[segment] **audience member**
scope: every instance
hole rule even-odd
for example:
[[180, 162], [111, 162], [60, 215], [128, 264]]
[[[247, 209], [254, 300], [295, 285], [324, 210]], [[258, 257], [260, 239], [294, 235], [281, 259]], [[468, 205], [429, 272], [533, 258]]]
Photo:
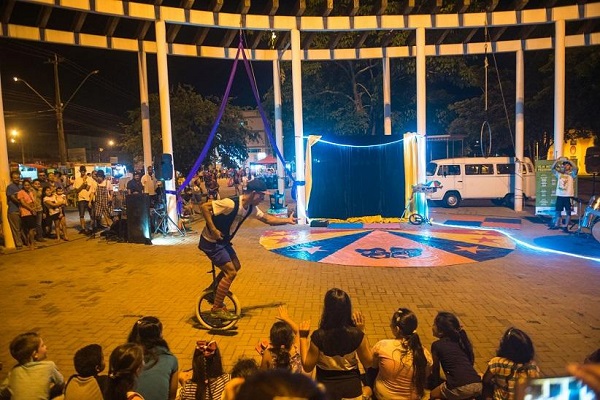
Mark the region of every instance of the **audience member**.
[[151, 200], [151, 204], [156, 203], [157, 199], [157, 188], [159, 183], [154, 175], [154, 171], [152, 166], [147, 166], [147, 173], [142, 176], [140, 181], [143, 187], [143, 192], [149, 195]]
[[44, 236], [43, 221], [44, 221], [43, 214], [43, 204], [42, 200], [43, 194], [43, 190], [39, 179], [34, 179], [31, 184], [32, 186], [32, 192], [34, 196], [35, 205], [36, 227], [36, 231], [35, 240], [39, 242], [45, 242]]
[[240, 387], [234, 400], [262, 400], [285, 399], [322, 400], [330, 399], [324, 391], [310, 378], [302, 374], [297, 374], [281, 369], [270, 369], [272, 370], [260, 371], [248, 377]]
[[140, 345], [133, 343], [128, 343], [116, 347], [111, 354], [109, 360], [109, 377], [104, 397], [105, 400], [145, 400], [142, 396], [134, 390], [137, 379], [144, 365], [144, 350]]
[[104, 223], [104, 227], [110, 227], [112, 224], [112, 208], [113, 190], [111, 181], [109, 179], [105, 179], [104, 171], [99, 170], [96, 175], [96, 192], [94, 204], [95, 227], [99, 228], [103, 227], [102, 223]]
[[249, 376], [259, 371], [258, 365], [254, 359], [250, 358], [240, 358], [233, 367], [230, 374], [232, 379], [225, 385], [222, 396], [222, 400], [234, 400], [236, 397], [240, 387]]
[[[458, 319], [454, 314], [447, 312], [438, 312], [433, 324], [433, 335], [440, 339], [432, 343], [431, 350], [433, 361], [431, 383], [434, 388], [430, 394], [430, 398], [435, 399], [439, 398], [453, 400], [466, 399], [479, 396], [483, 390], [480, 376], [474, 368], [474, 352], [466, 331], [462, 328]], [[443, 369], [446, 381], [441, 383], [440, 370]]]
[[177, 393], [178, 379], [178, 360], [170, 351], [169, 347], [162, 335], [163, 326], [158, 318], [151, 316], [147, 316], [139, 319], [133, 326], [128, 338], [128, 342], [140, 344], [143, 348], [145, 365], [139, 377], [137, 385], [137, 391], [143, 396], [145, 400], [171, 400], [175, 399]]
[[273, 324], [270, 331], [270, 343], [267, 349], [262, 352], [261, 369], [280, 368], [286, 369], [296, 373], [303, 373], [302, 360], [299, 351], [300, 344], [298, 334], [298, 327], [289, 317], [286, 306], [280, 306], [279, 309], [278, 321]]
[[26, 180], [23, 182], [22, 189], [17, 194], [17, 198], [19, 201], [19, 207], [21, 218], [21, 224], [24, 236], [31, 251], [36, 248], [35, 244], [36, 224], [35, 198], [30, 181]]
[[192, 370], [183, 372], [180, 376], [180, 380], [182, 383], [182, 388], [180, 392], [180, 400], [220, 400], [224, 391], [225, 386], [230, 380], [230, 374], [224, 373], [222, 364], [221, 355], [216, 342], [198, 341], [195, 348], [192, 361]]
[[64, 382], [62, 374], [59, 372], [54, 362], [46, 360], [47, 356], [47, 346], [39, 335], [35, 332], [28, 332], [19, 335], [13, 339], [10, 345], [10, 352], [13, 358], [17, 361], [17, 365], [13, 367], [5, 381], [1, 384], [0, 391], [4, 397], [8, 393], [11, 399], [15, 400], [24, 399], [49, 399], [58, 396], [62, 393]]
[[372, 349], [373, 357], [373, 365], [378, 371], [374, 386], [374, 392], [377, 400], [417, 400], [423, 398], [427, 377], [429, 376], [432, 364], [432, 357], [429, 351], [422, 346], [420, 338], [416, 331], [418, 324], [417, 316], [410, 310], [406, 308], [400, 308], [392, 315], [390, 327], [395, 339], [387, 339], [377, 342]]
[[21, 204], [17, 198], [17, 194], [21, 189], [21, 185], [20, 172], [16, 171], [12, 171], [10, 175], [11, 179], [11, 183], [7, 185], [6, 192], [8, 210], [7, 217], [15, 245], [17, 249], [21, 249], [23, 245], [22, 234], [22, 228], [19, 204]]
[[107, 375], [99, 375], [105, 368], [104, 356], [101, 345], [96, 344], [90, 344], [78, 350], [74, 356], [74, 366], [77, 373], [71, 376], [66, 383], [64, 393], [64, 400], [104, 400], [103, 393], [106, 390], [108, 377]]
[[512, 326], [504, 334], [500, 341], [496, 356], [489, 361], [487, 369], [483, 377], [484, 389], [484, 397], [487, 399], [493, 398], [495, 400], [513, 400], [515, 392], [515, 385], [517, 381], [523, 378], [539, 377], [540, 371], [534, 360], [535, 353], [533, 343], [527, 334], [523, 331]]
[[350, 297], [343, 290], [335, 288], [330, 290], [325, 294], [324, 307], [318, 329], [312, 333], [310, 344], [308, 340], [310, 321], [305, 321], [300, 325], [299, 334], [303, 368], [307, 372], [312, 372], [316, 365], [316, 379], [325, 386], [328, 394], [332, 400], [349, 399], [362, 399], [363, 391], [358, 363], [358, 358], [365, 367], [371, 366], [371, 356], [368, 341], [364, 332], [364, 321], [362, 315], [358, 312], [353, 315]]
[[141, 173], [138, 171], [134, 171], [133, 174], [133, 179], [128, 182], [127, 183], [127, 190], [129, 195], [136, 194], [143, 194], [144, 190], [143, 186], [141, 182]]
[[60, 241], [61, 237], [66, 241], [68, 241], [66, 230], [66, 220], [63, 209], [66, 202], [62, 188], [57, 188], [55, 193], [51, 191], [53, 190], [49, 187], [44, 189], [43, 203], [45, 208], [45, 214], [46, 216], [45, 221], [51, 233], [53, 225], [54, 227], [57, 241]]
[[80, 221], [81, 232], [86, 233], [90, 233], [86, 226], [85, 217], [86, 210], [90, 217], [90, 224], [93, 224], [94, 218], [92, 212], [92, 206], [95, 190], [95, 183], [92, 178], [87, 175], [87, 170], [85, 166], [80, 166], [79, 170], [80, 176], [76, 178], [73, 185], [73, 189], [77, 194], [77, 203]]

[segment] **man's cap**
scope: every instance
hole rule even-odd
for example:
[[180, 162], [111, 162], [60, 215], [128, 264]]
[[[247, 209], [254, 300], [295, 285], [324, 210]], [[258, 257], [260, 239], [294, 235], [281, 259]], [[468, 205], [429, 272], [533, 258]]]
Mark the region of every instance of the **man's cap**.
[[86, 167], [82, 165], [82, 166], [79, 167], [79, 171], [81, 172], [85, 172], [86, 171]]
[[247, 183], [247, 191], [250, 192], [254, 191], [255, 192], [265, 192], [267, 191], [267, 187], [265, 181], [259, 178], [255, 178]]

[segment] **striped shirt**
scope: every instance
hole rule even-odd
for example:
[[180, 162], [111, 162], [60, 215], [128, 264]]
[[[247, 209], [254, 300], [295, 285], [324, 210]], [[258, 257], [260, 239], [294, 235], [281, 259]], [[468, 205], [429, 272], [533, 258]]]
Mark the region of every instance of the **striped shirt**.
[[[226, 384], [231, 378], [229, 374], [224, 374], [214, 378], [209, 379], [209, 388], [207, 388], [204, 400], [220, 400]], [[184, 384], [181, 391], [180, 396], [180, 400], [196, 400], [196, 394], [197, 384], [191, 381], [192, 380], [187, 380]]]

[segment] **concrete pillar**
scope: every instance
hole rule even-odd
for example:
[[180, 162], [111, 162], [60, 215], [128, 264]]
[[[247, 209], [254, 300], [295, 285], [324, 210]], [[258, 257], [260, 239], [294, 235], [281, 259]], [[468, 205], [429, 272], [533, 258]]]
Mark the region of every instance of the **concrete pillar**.
[[418, 27], [416, 30], [416, 66], [417, 100], [417, 133], [420, 138], [418, 141], [418, 168], [417, 175], [418, 183], [426, 183], [426, 142], [425, 138], [426, 132], [426, 66], [425, 47], [426, 41], [424, 27]]
[[[166, 30], [166, 24], [164, 20], [157, 20], [155, 22], [157, 55], [157, 64], [160, 104], [161, 127], [163, 150], [163, 154], [173, 154], [171, 126], [169, 90], [167, 51]], [[173, 179], [164, 181], [165, 185], [167, 205], [167, 211], [170, 218], [176, 222], [178, 221], [177, 208], [175, 192], [176, 187], [175, 181], [174, 167], [172, 173]], [[169, 221], [169, 231], [173, 232], [177, 231], [177, 227]]]
[[147, 170], [148, 166], [152, 166], [152, 158], [151, 137], [150, 124], [149, 105], [148, 84], [146, 56], [145, 51], [141, 50], [138, 53], [138, 68], [139, 76], [140, 98], [141, 114], [140, 112], [141, 121], [143, 148], [144, 174]]
[[555, 23], [555, 77], [554, 81], [555, 85], [554, 104], [554, 160], [563, 155], [564, 133], [565, 101], [565, 20], [557, 20]]
[[392, 135], [391, 112], [391, 85], [390, 81], [391, 77], [390, 66], [390, 59], [387, 53], [387, 49], [383, 48], [384, 56], [382, 60], [383, 66], [383, 71], [382, 75], [383, 83], [383, 104], [384, 108], [383, 112], [384, 120], [384, 135]]
[[[280, 71], [279, 60], [273, 60], [273, 76], [274, 98], [275, 137], [277, 147], [283, 156], [283, 148], [283, 139], [282, 116], [282, 103], [281, 92]], [[279, 193], [285, 193], [285, 166], [277, 156], [277, 175], [278, 179], [277, 184]]]
[[5, 248], [10, 249], [15, 249], [15, 244], [9, 224], [7, 216], [8, 214], [8, 205], [6, 195], [6, 187], [11, 183], [10, 178], [10, 168], [8, 159], [7, 134], [4, 117], [3, 100], [1, 82], [0, 78], [0, 115], [3, 115], [0, 119], [0, 194], [1, 212], [2, 228], [5, 244]]
[[294, 115], [295, 156], [296, 164], [296, 174], [297, 190], [296, 195], [298, 224], [306, 224], [306, 204], [305, 181], [304, 145], [303, 138], [303, 120], [302, 97], [302, 83], [301, 60], [300, 33], [298, 29], [291, 29], [292, 64], [293, 107]]
[[[516, 50], [516, 96], [515, 119], [515, 147], [516, 167], [514, 194], [514, 210], [519, 212], [523, 210], [523, 195], [522, 191], [523, 185], [523, 177], [522, 172], [524, 153], [524, 53], [522, 49]], [[527, 193], [531, 196], [533, 194]]]

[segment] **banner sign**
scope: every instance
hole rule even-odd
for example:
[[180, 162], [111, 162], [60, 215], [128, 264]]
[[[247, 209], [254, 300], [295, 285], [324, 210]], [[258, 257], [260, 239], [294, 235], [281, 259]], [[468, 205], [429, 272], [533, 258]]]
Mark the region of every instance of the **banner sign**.
[[[535, 214], [538, 215], [555, 215], [555, 205], [556, 199], [555, 192], [557, 184], [557, 179], [553, 173], [551, 168], [555, 160], [537, 160], [535, 164], [536, 178], [536, 191]], [[578, 178], [576, 177], [574, 181], [575, 196], [577, 196]], [[577, 215], [577, 206], [575, 205], [572, 209], [572, 215]], [[576, 160], [571, 160], [576, 166], [577, 164]]]

